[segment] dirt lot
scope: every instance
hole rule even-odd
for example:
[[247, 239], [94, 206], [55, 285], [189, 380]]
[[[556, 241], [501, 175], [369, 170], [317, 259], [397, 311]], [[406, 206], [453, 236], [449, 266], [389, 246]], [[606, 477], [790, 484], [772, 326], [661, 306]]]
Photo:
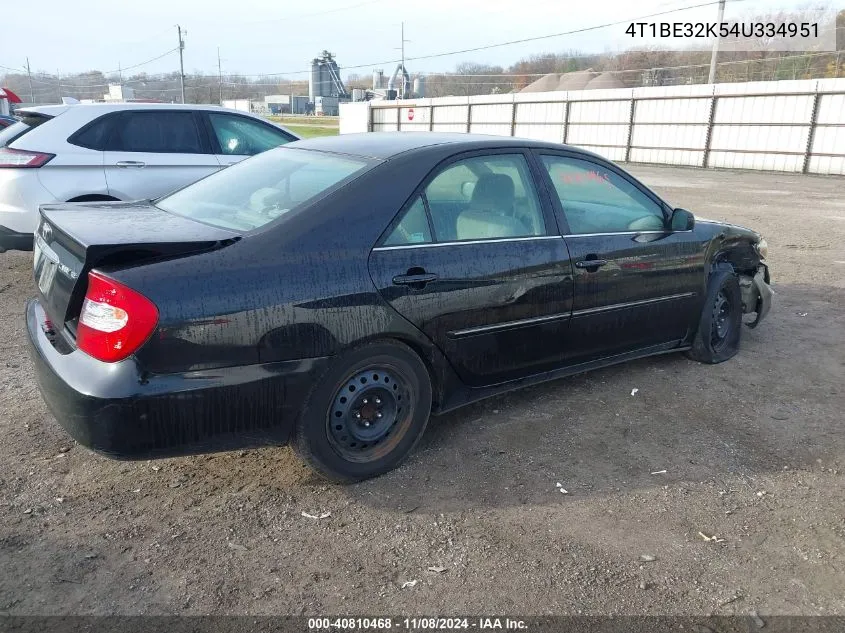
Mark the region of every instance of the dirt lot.
[[[136, 463], [110, 461], [72, 443], [47, 412], [37, 393], [24, 341], [23, 303], [31, 293], [29, 253], [0, 256], [0, 613], [442, 614], [469, 613], [570, 614], [677, 613], [845, 614], [845, 230], [845, 180], [832, 178], [636, 167], [632, 170], [671, 201], [712, 219], [725, 219], [757, 228], [768, 238], [777, 301], [768, 321], [756, 331], [746, 329], [739, 357], [719, 366], [702, 366], [675, 355], [636, 362], [496, 398], [434, 420], [419, 449], [401, 469], [379, 479], [350, 487], [329, 486], [314, 478], [286, 448]], [[302, 517], [302, 512], [332, 514], [319, 520]]]

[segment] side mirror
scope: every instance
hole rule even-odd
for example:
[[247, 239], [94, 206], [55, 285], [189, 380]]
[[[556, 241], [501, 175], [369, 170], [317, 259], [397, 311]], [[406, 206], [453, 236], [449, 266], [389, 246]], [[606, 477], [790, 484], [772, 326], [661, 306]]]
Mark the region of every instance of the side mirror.
[[695, 225], [695, 217], [690, 211], [680, 208], [675, 208], [672, 213], [670, 224], [671, 231], [685, 231], [692, 230]]

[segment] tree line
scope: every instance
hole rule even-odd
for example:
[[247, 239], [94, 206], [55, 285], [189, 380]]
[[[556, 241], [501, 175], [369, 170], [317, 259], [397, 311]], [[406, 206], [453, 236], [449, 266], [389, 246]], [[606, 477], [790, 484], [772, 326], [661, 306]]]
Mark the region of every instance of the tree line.
[[[708, 79], [710, 52], [657, 48], [640, 48], [612, 54], [585, 54], [577, 50], [555, 53], [536, 53], [506, 67], [478, 62], [465, 62], [457, 65], [452, 72], [424, 73], [426, 96], [471, 95], [505, 93], [521, 90], [544, 75], [590, 70], [599, 73], [609, 73], [624, 87], [705, 83]], [[143, 73], [127, 75], [90, 71], [68, 75], [33, 73], [31, 81], [25, 72], [8, 73], [0, 80], [0, 84], [16, 92], [25, 102], [58, 103], [62, 97], [99, 100], [109, 91], [108, 84], [120, 84], [133, 89], [135, 98], [174, 102], [181, 102], [181, 86], [178, 72], [150, 75]], [[845, 77], [845, 9], [836, 14], [837, 39], [835, 52], [799, 53], [768, 50], [764, 41], [755, 51], [720, 51], [716, 82], [734, 82]], [[259, 77], [230, 73], [221, 76], [190, 72], [185, 77], [185, 100], [189, 103], [218, 103], [222, 99], [241, 99], [262, 100], [266, 95], [279, 94], [308, 95], [308, 78]], [[371, 75], [349, 74], [346, 81], [347, 88], [372, 88]]]

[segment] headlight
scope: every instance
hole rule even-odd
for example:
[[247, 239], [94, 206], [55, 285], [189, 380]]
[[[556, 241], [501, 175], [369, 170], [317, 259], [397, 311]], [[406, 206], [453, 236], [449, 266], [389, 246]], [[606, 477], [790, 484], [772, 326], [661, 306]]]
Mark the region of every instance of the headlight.
[[759, 242], [755, 244], [756, 251], [757, 251], [761, 259], [766, 259], [768, 252], [768, 246], [766, 240], [761, 238]]

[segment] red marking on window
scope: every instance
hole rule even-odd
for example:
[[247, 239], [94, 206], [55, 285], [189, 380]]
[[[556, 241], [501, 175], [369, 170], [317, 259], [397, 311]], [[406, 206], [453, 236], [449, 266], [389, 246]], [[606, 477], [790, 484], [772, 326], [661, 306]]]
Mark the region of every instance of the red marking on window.
[[580, 185], [588, 183], [600, 183], [608, 186], [612, 186], [610, 182], [609, 175], [605, 172], [600, 172], [592, 170], [587, 172], [571, 173], [562, 173], [558, 176], [558, 180], [567, 185]]

